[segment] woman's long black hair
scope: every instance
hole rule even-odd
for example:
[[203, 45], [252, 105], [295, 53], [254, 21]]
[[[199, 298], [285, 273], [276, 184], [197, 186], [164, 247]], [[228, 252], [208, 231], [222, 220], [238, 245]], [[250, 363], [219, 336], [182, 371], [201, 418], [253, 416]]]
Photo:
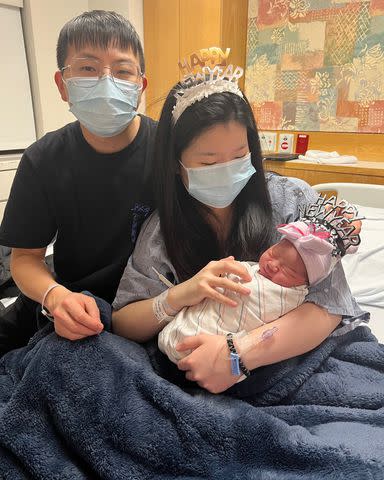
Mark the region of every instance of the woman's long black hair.
[[[257, 261], [264, 250], [270, 246], [272, 229], [272, 210], [263, 169], [259, 139], [252, 111], [248, 101], [235, 94], [227, 92], [213, 94], [189, 106], [174, 125], [172, 118], [172, 110], [176, 102], [175, 94], [181, 87], [179, 83], [170, 92], [164, 104], [158, 126], [155, 145], [153, 176], [155, 193], [161, 228], [168, 256], [175, 269], [180, 281], [184, 281], [194, 275], [210, 261], [233, 255], [236, 260], [246, 260]], [[224, 245], [219, 241], [215, 232], [208, 221], [208, 208], [189, 195], [179, 174], [179, 162], [182, 153], [198, 135], [217, 124], [225, 124], [231, 121], [236, 121], [247, 128], [248, 143], [256, 172], [234, 201], [234, 207], [231, 231]]]

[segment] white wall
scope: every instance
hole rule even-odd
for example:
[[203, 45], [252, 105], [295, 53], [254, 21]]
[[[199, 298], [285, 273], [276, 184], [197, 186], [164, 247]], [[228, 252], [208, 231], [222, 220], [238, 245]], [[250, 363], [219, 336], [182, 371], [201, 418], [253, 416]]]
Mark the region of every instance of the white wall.
[[0, 152], [10, 150], [24, 149], [36, 139], [30, 84], [23, 38], [23, 32], [19, 7], [0, 4], [0, 34], [1, 64], [0, 68], [4, 73], [0, 74]]
[[56, 62], [56, 45], [59, 32], [63, 25], [72, 18], [87, 10], [99, 9], [114, 10], [129, 19], [134, 24], [143, 42], [143, 11], [142, 0], [67, 0], [63, 1], [41, 0], [24, 0], [24, 8], [22, 13], [24, 32], [31, 82], [37, 136], [41, 137], [44, 133], [57, 129], [76, 118], [68, 111], [68, 105], [62, 101], [54, 81], [54, 74], [57, 69]]
[[88, 0], [89, 10], [100, 9], [115, 11], [126, 17], [134, 26], [142, 41], [144, 46], [143, 12], [143, 0]]

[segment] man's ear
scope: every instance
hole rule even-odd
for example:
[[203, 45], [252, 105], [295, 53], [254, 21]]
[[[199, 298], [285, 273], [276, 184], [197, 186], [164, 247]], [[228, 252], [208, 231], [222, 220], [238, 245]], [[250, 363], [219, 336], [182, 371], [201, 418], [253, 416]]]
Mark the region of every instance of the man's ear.
[[63, 80], [62, 74], [60, 71], [56, 71], [54, 77], [55, 82], [60, 93], [61, 97], [63, 101], [68, 102], [68, 95], [67, 90], [65, 84]]
[[148, 82], [147, 78], [144, 76], [143, 75], [142, 82], [142, 91], [143, 93], [146, 88], [148, 83]]

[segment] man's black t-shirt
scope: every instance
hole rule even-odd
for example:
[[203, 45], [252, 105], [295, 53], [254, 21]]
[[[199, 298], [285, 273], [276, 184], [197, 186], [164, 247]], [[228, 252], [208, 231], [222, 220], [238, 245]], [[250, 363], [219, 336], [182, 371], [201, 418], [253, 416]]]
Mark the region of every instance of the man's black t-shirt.
[[24, 153], [13, 183], [0, 231], [0, 245], [30, 249], [46, 247], [56, 237], [54, 248], [54, 268], [58, 281], [74, 291], [88, 290], [112, 303], [124, 268], [135, 243], [141, 224], [153, 208], [150, 173], [152, 147], [157, 123], [145, 116], [141, 116], [141, 125], [135, 138], [130, 145], [118, 153], [106, 154], [96, 153], [84, 138], [78, 122], [71, 123], [59, 130], [48, 134], [28, 148]]

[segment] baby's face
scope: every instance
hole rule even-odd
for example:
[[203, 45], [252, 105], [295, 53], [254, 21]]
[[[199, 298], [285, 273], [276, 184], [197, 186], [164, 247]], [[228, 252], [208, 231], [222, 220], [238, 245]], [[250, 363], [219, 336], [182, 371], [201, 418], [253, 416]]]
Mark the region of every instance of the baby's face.
[[285, 287], [290, 287], [308, 284], [308, 278], [305, 265], [301, 257], [292, 243], [285, 239], [284, 239], [264, 252], [260, 258], [259, 263], [260, 274], [272, 281], [272, 282]]

